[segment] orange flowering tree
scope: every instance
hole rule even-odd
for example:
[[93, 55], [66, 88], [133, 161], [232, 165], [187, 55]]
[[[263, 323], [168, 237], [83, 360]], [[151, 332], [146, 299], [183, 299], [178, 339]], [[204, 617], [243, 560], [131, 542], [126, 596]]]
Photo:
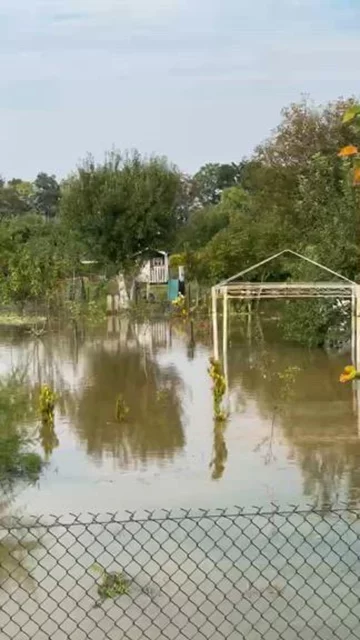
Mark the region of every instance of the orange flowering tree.
[[[360, 185], [360, 152], [358, 147], [352, 144], [350, 144], [345, 146], [339, 151], [338, 156], [342, 158], [351, 160], [352, 164], [353, 180], [354, 187]], [[349, 124], [353, 130], [359, 133], [360, 131], [360, 104], [354, 104], [346, 110], [342, 120], [343, 124]]]

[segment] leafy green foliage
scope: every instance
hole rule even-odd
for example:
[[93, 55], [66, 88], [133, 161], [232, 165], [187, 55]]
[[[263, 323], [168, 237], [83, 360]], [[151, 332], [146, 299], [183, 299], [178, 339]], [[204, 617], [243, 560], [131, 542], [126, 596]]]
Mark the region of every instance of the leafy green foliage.
[[[188, 230], [183, 233], [188, 254], [192, 254], [193, 274], [199, 280], [211, 284], [236, 273], [286, 248], [291, 248], [355, 281], [360, 275], [360, 194], [353, 186], [353, 180], [347, 162], [338, 157], [338, 149], [349, 141], [349, 130], [342, 122], [343, 115], [349, 106], [353, 115], [357, 117], [357, 108], [352, 101], [339, 101], [317, 108], [305, 101], [284, 110], [282, 121], [270, 139], [257, 150], [256, 160], [243, 166], [241, 183], [224, 191], [219, 202], [215, 206], [203, 208], [190, 215]], [[308, 303], [285, 306], [282, 323], [286, 337], [321, 346], [328, 340], [330, 328], [344, 321], [344, 313], [332, 304]], [[286, 257], [269, 263], [248, 277], [263, 281], [294, 279], [305, 280], [333, 278], [306, 263]], [[359, 133], [354, 139], [355, 145], [360, 141]]]
[[16, 370], [12, 375], [0, 380], [0, 487], [11, 485], [16, 480], [31, 482], [37, 481], [42, 468], [42, 460], [38, 454], [30, 450], [31, 442], [26, 432], [22, 425], [34, 418], [36, 414], [31, 388], [27, 385], [25, 376]]
[[31, 452], [27, 452], [23, 450], [23, 439], [17, 434], [4, 438], [0, 437], [0, 482], [16, 479], [24, 479], [28, 481], [33, 482], [38, 479], [42, 466], [41, 458], [38, 454]]
[[234, 163], [229, 164], [209, 163], [199, 169], [199, 170], [193, 177], [193, 190], [192, 194], [195, 201], [201, 206], [206, 206], [216, 204], [220, 201], [222, 193], [226, 189], [239, 183], [241, 176], [242, 165]]
[[55, 404], [57, 399], [56, 394], [52, 388], [47, 385], [43, 385], [40, 390], [39, 397], [39, 409], [41, 417], [43, 424], [46, 423], [53, 425], [54, 421]]
[[343, 124], [353, 123], [355, 119], [356, 121], [360, 116], [360, 106], [359, 104], [355, 104], [351, 106], [350, 106], [345, 112], [342, 119]]
[[223, 399], [226, 392], [226, 381], [222, 369], [220, 362], [210, 357], [208, 373], [213, 383], [212, 390], [213, 398], [213, 402], [214, 420], [220, 423], [226, 421], [226, 414], [223, 409], [222, 406]]
[[[347, 144], [349, 137], [349, 132], [343, 121], [344, 114], [355, 105], [355, 101], [351, 99], [345, 100], [339, 99], [322, 106], [315, 105], [305, 98], [300, 102], [289, 106], [282, 111], [282, 120], [268, 141], [258, 147], [257, 156], [260, 161], [272, 166], [283, 167], [289, 167], [298, 171], [303, 169], [316, 153], [335, 158], [339, 148]], [[352, 142], [356, 144], [357, 140]]]
[[[89, 156], [60, 187], [54, 177], [41, 172], [33, 184], [15, 178], [6, 184], [0, 180], [0, 297], [3, 302], [16, 302], [22, 308], [27, 301], [53, 303], [61, 280], [78, 271], [81, 257], [96, 260], [99, 267], [110, 276], [124, 269], [128, 276], [136, 274], [144, 251], [149, 247], [182, 253], [188, 277], [208, 285], [234, 274], [285, 248], [291, 248], [355, 280], [360, 277], [360, 193], [353, 185], [360, 184], [360, 105], [352, 99], [340, 99], [320, 107], [305, 99], [284, 109], [278, 126], [250, 159], [232, 163], [207, 163], [192, 176], [183, 175], [163, 157], [144, 158], [138, 152], [122, 155], [111, 152], [100, 165]], [[326, 343], [332, 323], [343, 321], [335, 307], [310, 305], [305, 312], [301, 305], [285, 308], [283, 324], [287, 335], [315, 344]], [[319, 278], [320, 272], [304, 263], [281, 259], [266, 265], [250, 276], [263, 281]], [[35, 209], [41, 216], [32, 214]]]
[[173, 241], [178, 223], [178, 201], [181, 185], [179, 172], [162, 158], [144, 159], [137, 153], [123, 157], [116, 154], [109, 155], [103, 165], [95, 165], [91, 158], [85, 161], [76, 174], [71, 177], [63, 187], [62, 208], [63, 219], [87, 242], [88, 252], [91, 257], [118, 267], [125, 267], [133, 258], [136, 253], [144, 250], [148, 247], [159, 248], [167, 247]]
[[60, 199], [60, 187], [55, 177], [42, 172], [38, 174], [34, 183], [34, 195], [33, 197], [34, 207], [36, 211], [47, 219], [53, 218], [57, 215]]
[[119, 596], [129, 594], [130, 582], [121, 571], [117, 572], [109, 572], [95, 563], [92, 567], [93, 571], [101, 575], [101, 581], [98, 585], [97, 591], [100, 598], [100, 602], [110, 599], [113, 600]]
[[50, 304], [56, 296], [62, 278], [71, 275], [75, 265], [78, 264], [78, 249], [68, 239], [69, 233], [55, 222], [47, 223], [42, 216], [30, 215], [18, 217], [3, 222], [0, 226], [0, 300], [6, 304], [13, 303], [17, 304], [22, 308], [27, 302], [40, 302], [45, 301]]
[[[17, 179], [10, 181], [8, 184], [0, 183], [0, 221], [8, 219], [12, 217], [24, 215], [32, 210], [31, 185], [30, 183], [26, 183]], [[27, 188], [30, 184], [30, 189]]]

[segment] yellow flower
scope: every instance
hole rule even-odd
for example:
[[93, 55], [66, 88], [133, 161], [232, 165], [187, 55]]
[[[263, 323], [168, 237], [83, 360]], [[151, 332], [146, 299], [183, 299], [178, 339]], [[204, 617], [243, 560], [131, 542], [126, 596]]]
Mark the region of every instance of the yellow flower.
[[357, 154], [358, 153], [358, 149], [356, 146], [352, 145], [347, 145], [340, 150], [338, 154], [339, 157], [349, 157]]

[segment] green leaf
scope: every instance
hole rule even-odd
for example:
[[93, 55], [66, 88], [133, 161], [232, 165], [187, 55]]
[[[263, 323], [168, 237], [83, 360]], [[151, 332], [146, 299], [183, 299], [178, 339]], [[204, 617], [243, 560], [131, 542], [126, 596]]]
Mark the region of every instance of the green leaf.
[[346, 111], [344, 115], [342, 120], [343, 124], [349, 123], [355, 119], [356, 117], [360, 115], [360, 105], [354, 105], [349, 108]]
[[95, 562], [92, 566], [91, 564], [90, 571], [100, 574], [102, 574], [104, 573], [104, 569], [96, 563]]

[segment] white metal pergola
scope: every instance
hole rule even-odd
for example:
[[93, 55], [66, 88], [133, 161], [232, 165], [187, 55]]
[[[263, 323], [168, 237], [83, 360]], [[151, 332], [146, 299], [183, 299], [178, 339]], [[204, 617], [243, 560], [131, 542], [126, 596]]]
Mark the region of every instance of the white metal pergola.
[[[224, 363], [226, 358], [228, 335], [228, 307], [230, 299], [247, 300], [245, 301], [264, 299], [314, 299], [319, 298], [343, 300], [349, 300], [351, 304], [352, 329], [351, 334], [352, 356], [353, 363], [359, 371], [360, 367], [360, 285], [329, 268], [288, 248], [271, 256], [223, 281], [212, 287], [212, 304], [213, 338], [214, 355], [215, 359], [219, 360], [219, 348], [217, 306], [218, 298], [223, 300], [223, 345]], [[285, 254], [290, 254], [313, 265], [334, 276], [338, 280], [330, 281], [308, 282], [248, 282], [241, 280], [245, 275]]]
[[[329, 268], [288, 248], [280, 252], [271, 256], [223, 281], [212, 287], [212, 307], [213, 341], [214, 358], [219, 361], [218, 310], [218, 299], [223, 300], [223, 364], [227, 390], [227, 403], [229, 404], [228, 362], [227, 358], [228, 336], [228, 316], [229, 302], [233, 299], [243, 300], [280, 299], [321, 299], [348, 300], [351, 304], [351, 338], [352, 364], [360, 371], [360, 285]], [[332, 275], [337, 280], [331, 281], [307, 282], [249, 282], [241, 280], [245, 275], [285, 254], [289, 254], [307, 262]], [[358, 432], [360, 437], [360, 385], [356, 385], [354, 389], [354, 406], [358, 419]]]

